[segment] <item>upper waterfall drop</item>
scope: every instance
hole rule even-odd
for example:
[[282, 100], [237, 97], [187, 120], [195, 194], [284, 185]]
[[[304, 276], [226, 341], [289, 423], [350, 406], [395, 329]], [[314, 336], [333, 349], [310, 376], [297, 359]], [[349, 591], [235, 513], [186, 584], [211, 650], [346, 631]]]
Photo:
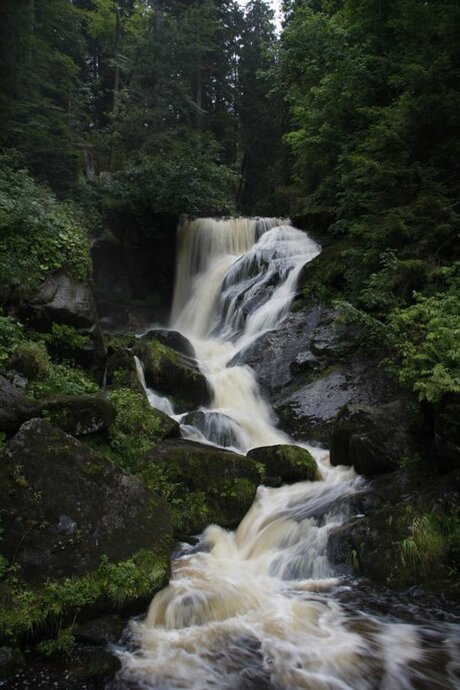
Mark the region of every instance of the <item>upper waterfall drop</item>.
[[301, 267], [320, 252], [320, 247], [303, 232], [292, 227], [289, 220], [280, 218], [250, 219], [241, 218], [223, 219], [205, 218], [182, 222], [179, 228], [175, 288], [171, 321], [171, 325], [191, 337], [200, 338], [212, 337], [222, 342], [234, 341], [245, 333], [246, 322], [252, 337], [276, 326], [285, 314], [294, 295], [296, 280]]

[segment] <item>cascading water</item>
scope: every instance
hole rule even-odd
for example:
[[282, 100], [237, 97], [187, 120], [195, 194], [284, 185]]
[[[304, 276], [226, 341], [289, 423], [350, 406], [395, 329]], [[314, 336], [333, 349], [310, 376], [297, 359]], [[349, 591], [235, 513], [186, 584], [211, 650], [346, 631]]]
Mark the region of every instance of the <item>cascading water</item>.
[[[364, 485], [351, 469], [330, 467], [327, 451], [310, 448], [318, 463], [323, 479], [274, 489], [260, 487], [254, 504], [234, 534], [210, 525], [194, 547], [183, 545], [173, 564], [170, 585], [154, 598], [145, 621], [132, 623], [131, 636], [137, 651], [119, 651], [124, 665], [116, 687], [161, 690], [433, 690], [460, 688], [459, 627], [453, 624], [408, 624], [365, 613], [340, 603], [345, 591], [353, 602], [353, 583], [338, 579], [326, 556], [329, 532], [352, 516], [353, 499]], [[248, 367], [226, 367], [235, 354], [264, 332], [279, 325], [290, 306], [300, 268], [319, 253], [319, 247], [304, 234], [279, 219], [255, 220], [242, 219], [224, 220], [205, 219], [184, 223], [181, 228], [172, 326], [193, 341], [199, 363], [213, 390], [211, 407], [201, 410], [199, 428], [184, 427], [184, 436], [229, 446], [242, 453], [255, 446], [293, 442], [276, 428], [270, 408], [260, 394], [254, 375]], [[151, 393], [151, 404], [165, 408], [165, 401]]]

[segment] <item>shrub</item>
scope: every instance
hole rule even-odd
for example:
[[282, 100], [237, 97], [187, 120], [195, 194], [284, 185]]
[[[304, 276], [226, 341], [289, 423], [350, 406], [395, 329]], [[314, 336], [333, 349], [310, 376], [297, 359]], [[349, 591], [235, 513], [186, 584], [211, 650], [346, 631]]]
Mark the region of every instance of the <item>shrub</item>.
[[90, 268], [89, 242], [86, 229], [72, 206], [63, 202], [58, 202], [52, 193], [45, 187], [35, 182], [25, 169], [17, 169], [8, 157], [0, 157], [0, 274], [2, 278], [1, 291], [18, 295], [28, 294], [40, 284], [48, 273], [61, 269], [78, 279], [87, 279]]
[[139, 469], [141, 457], [145, 451], [161, 439], [161, 427], [159, 419], [154, 413], [143, 393], [125, 388], [120, 388], [109, 393], [108, 400], [113, 403], [117, 411], [116, 419], [110, 430], [110, 448], [116, 455], [111, 457], [124, 469], [131, 472], [135, 472]]
[[2, 369], [10, 357], [15, 348], [20, 344], [23, 339], [23, 328], [21, 324], [13, 318], [9, 316], [0, 316], [0, 370]]

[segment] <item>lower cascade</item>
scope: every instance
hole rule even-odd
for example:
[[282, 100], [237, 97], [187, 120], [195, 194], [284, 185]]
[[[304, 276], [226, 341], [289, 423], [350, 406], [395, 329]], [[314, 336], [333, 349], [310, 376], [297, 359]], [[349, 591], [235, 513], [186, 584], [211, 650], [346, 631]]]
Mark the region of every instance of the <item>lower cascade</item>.
[[[459, 625], [400, 602], [397, 614], [391, 613], [394, 594], [372, 594], [374, 606], [368, 604], [365, 584], [339, 576], [326, 558], [329, 533], [354, 515], [354, 497], [363, 490], [364, 480], [347, 467], [331, 467], [327, 450], [305, 445], [317, 461], [321, 479], [277, 488], [259, 487], [256, 500], [234, 533], [211, 524], [194, 545], [182, 544], [173, 558], [170, 584], [154, 597], [145, 619], [131, 622], [125, 646], [117, 650], [123, 666], [113, 687], [152, 690], [454, 690], [460, 688], [460, 644]], [[320, 252], [320, 245], [282, 219], [201, 219], [181, 224], [176, 285], [171, 328], [182, 332], [194, 346], [199, 365], [213, 393], [210, 405], [199, 410], [203, 422], [198, 426], [182, 425], [183, 437], [223, 446], [245, 454], [250, 448], [295, 442], [277, 428], [273, 413], [260, 392], [252, 370], [246, 366], [227, 366], [234, 357], [263, 333], [280, 325], [294, 299], [297, 278], [303, 266]], [[152, 405], [174, 415], [170, 401], [147, 390]], [[142, 381], [141, 362], [136, 363]]]

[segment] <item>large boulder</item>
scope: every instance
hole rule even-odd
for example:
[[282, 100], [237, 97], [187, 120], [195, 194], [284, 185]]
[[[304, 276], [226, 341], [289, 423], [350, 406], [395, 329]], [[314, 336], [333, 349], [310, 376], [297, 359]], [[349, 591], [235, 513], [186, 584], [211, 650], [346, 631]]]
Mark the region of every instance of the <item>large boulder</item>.
[[142, 340], [148, 340], [146, 341], [156, 340], [179, 353], [191, 358], [195, 358], [195, 351], [193, 346], [189, 340], [183, 335], [177, 331], [157, 328], [150, 330], [142, 336]]
[[327, 445], [331, 442], [335, 418], [344, 405], [352, 404], [376, 405], [395, 398], [396, 386], [393, 382], [377, 365], [375, 359], [356, 353], [344, 362], [327, 368], [316, 377], [277, 396], [274, 407], [280, 418], [280, 427], [298, 440], [316, 440]]
[[7, 445], [0, 464], [0, 484], [2, 488], [2, 502], [0, 511], [4, 532], [0, 547], [2, 553], [21, 567], [21, 577], [30, 583], [43, 583], [46, 579], [84, 574], [97, 567], [102, 555], [113, 561], [125, 560], [141, 549], [146, 548], [165, 556], [171, 544], [171, 527], [168, 508], [164, 500], [147, 488], [136, 478], [121, 471], [107, 459], [41, 419], [32, 419], [25, 423], [17, 434]]
[[[399, 589], [419, 585], [439, 591], [452, 584], [447, 581], [449, 570], [458, 568], [458, 541], [452, 531], [448, 537], [445, 528], [449, 521], [458, 520], [457, 509], [460, 493], [460, 475], [458, 471], [442, 476], [420, 470], [408, 473], [399, 471], [373, 479], [368, 485], [364, 508], [358, 511], [360, 515], [330, 532], [328, 544], [328, 557], [339, 573], [362, 575], [377, 584]], [[458, 586], [450, 595], [458, 597]]]
[[201, 405], [206, 406], [210, 401], [210, 393], [205, 376], [201, 373], [195, 360], [179, 353], [155, 340], [151, 341], [141, 341], [134, 346], [133, 353], [137, 355], [144, 365], [145, 378], [147, 385], [156, 391], [173, 397], [175, 410], [184, 411], [193, 409]]
[[[79, 338], [73, 342], [60, 342], [57, 346], [58, 355], [72, 358], [77, 364], [86, 367], [96, 367], [101, 368], [106, 356], [105, 343], [100, 325], [95, 301], [92, 290], [89, 284], [70, 277], [62, 271], [58, 271], [49, 275], [37, 290], [36, 294], [21, 307], [21, 315], [32, 327], [45, 332], [50, 331], [54, 324], [75, 328]], [[49, 347], [53, 350], [53, 342]]]
[[246, 456], [256, 461], [263, 464], [265, 468], [264, 484], [271, 485], [278, 485], [283, 482], [286, 483], [291, 483], [308, 480], [313, 481], [320, 478], [320, 473], [317, 464], [315, 460], [308, 450], [297, 446], [289, 445], [276, 445], [272, 446], [254, 448], [249, 451]]
[[230, 527], [236, 526], [246, 513], [253, 501], [260, 479], [257, 463], [253, 460], [243, 456], [211, 446], [181, 439], [171, 439], [157, 445], [147, 452], [144, 458], [145, 469], [141, 477], [154, 489], [167, 479], [171, 499], [180, 512], [178, 529], [188, 533], [195, 533], [203, 530], [206, 525], [213, 522]]
[[402, 464], [407, 464], [417, 458], [417, 450], [414, 440], [420, 433], [414, 413], [401, 401], [394, 401], [375, 407], [352, 404], [346, 405], [340, 412], [334, 421], [330, 456], [332, 465], [353, 465], [359, 474], [370, 476], [395, 470]]
[[213, 410], [197, 410], [186, 415], [181, 421], [182, 425], [188, 425], [193, 427], [199, 431], [204, 437], [204, 438], [217, 445], [225, 448], [230, 447], [238, 448], [240, 439], [243, 432], [237, 422], [229, 416]]
[[[283, 322], [282, 327], [266, 333], [234, 356], [228, 366], [248, 365], [254, 370], [258, 383], [266, 393], [271, 397], [284, 387], [292, 383], [296, 377], [296, 373], [310, 372], [320, 368], [321, 364], [318, 358], [309, 351], [309, 341], [312, 333], [320, 318], [320, 308], [316, 307], [308, 311], [297, 312], [289, 314]], [[296, 362], [298, 366], [298, 371], [296, 371]]]
[[72, 396], [61, 395], [48, 398], [38, 404], [40, 416], [45, 418], [62, 431], [77, 437], [92, 434], [103, 431], [107, 431], [115, 420], [116, 410], [113, 404], [101, 396], [82, 395]]
[[23, 422], [38, 414], [38, 407], [35, 403], [26, 398], [23, 392], [23, 389], [15, 385], [7, 379], [0, 375], [0, 432], [4, 433], [8, 436], [13, 435], [19, 428]]
[[91, 289], [87, 283], [77, 281], [61, 271], [49, 275], [39, 288], [36, 294], [30, 302], [36, 313], [37, 317], [47, 321], [67, 324], [79, 328], [91, 328], [99, 321], [95, 301]]

